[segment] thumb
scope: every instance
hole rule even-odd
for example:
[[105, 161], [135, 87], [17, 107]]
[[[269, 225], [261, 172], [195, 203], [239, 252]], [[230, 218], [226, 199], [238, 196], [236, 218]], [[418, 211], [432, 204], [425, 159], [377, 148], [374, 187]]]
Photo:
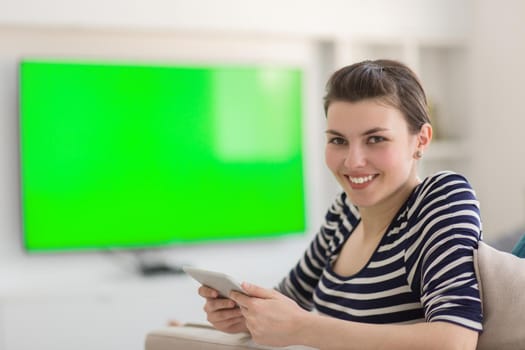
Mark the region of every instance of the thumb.
[[274, 297], [274, 290], [272, 289], [268, 289], [246, 282], [242, 282], [241, 285], [243, 289], [249, 296], [264, 299], [268, 299]]

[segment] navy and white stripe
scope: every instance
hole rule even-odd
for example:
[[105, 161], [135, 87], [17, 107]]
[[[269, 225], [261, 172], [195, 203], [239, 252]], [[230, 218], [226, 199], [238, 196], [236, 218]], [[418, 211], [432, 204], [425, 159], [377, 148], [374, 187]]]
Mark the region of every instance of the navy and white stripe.
[[341, 276], [334, 272], [332, 267], [344, 243], [360, 221], [359, 210], [347, 200], [346, 194], [342, 193], [332, 205], [325, 217], [325, 222], [299, 262], [279, 285], [278, 289], [298, 302], [303, 308], [342, 319], [368, 323], [407, 323], [441, 321], [454, 323], [478, 331], [482, 329], [482, 320], [480, 296], [473, 263], [473, 252], [481, 238], [481, 225], [478, 202], [474, 192], [464, 177], [451, 172], [441, 172], [427, 178], [417, 186], [395, 217], [367, 265], [352, 277]]

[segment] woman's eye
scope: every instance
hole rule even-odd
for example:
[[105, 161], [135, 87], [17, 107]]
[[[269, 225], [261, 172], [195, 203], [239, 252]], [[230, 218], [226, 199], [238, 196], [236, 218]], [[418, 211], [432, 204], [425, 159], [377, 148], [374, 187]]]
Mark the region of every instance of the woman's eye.
[[328, 140], [328, 141], [330, 144], [339, 145], [344, 145], [346, 142], [344, 138], [338, 137], [333, 137]]
[[381, 136], [372, 136], [368, 138], [368, 143], [371, 144], [379, 143], [380, 142], [385, 141], [385, 138]]

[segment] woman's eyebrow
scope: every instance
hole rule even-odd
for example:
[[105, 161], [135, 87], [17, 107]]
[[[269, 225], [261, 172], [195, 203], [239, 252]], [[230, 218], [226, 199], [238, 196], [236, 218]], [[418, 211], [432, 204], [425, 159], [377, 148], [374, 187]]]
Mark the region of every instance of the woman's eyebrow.
[[[379, 132], [388, 131], [391, 129], [380, 127], [374, 127], [374, 128], [367, 130], [361, 134], [364, 135], [368, 135], [373, 134]], [[340, 136], [344, 136], [343, 134], [337, 131], [332, 129], [329, 129], [325, 131], [325, 133]]]
[[339, 136], [344, 136], [343, 134], [337, 131], [330, 129], [329, 129], [324, 132], [327, 134], [331, 134]]
[[376, 127], [371, 129], [370, 129], [364, 132], [362, 135], [368, 135], [373, 134], [379, 132], [387, 131], [390, 129], [381, 127]]

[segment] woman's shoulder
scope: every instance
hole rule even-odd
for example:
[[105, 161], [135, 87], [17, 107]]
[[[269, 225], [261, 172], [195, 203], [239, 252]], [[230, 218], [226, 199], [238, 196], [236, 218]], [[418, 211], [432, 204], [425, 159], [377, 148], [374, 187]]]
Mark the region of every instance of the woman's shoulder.
[[474, 193], [473, 189], [468, 180], [464, 175], [451, 171], [440, 171], [425, 178], [418, 187], [417, 192], [416, 190], [417, 197], [424, 198], [428, 196], [444, 195], [448, 196], [462, 190]]
[[[406, 252], [424, 251], [429, 247], [446, 242], [452, 242], [457, 239], [476, 245], [481, 236], [481, 220], [479, 203], [473, 190], [465, 176], [451, 171], [442, 171], [426, 177], [416, 190], [417, 194], [413, 198], [409, 206], [407, 218], [408, 222], [406, 242], [410, 248]], [[411, 261], [420, 255], [416, 254], [406, 260]]]
[[428, 176], [423, 180], [422, 184], [429, 186], [443, 185], [452, 183], [463, 184], [470, 186], [468, 179], [463, 175], [453, 171], [447, 170], [443, 170], [445, 171], [440, 171]]
[[479, 205], [476, 195], [466, 177], [458, 173], [450, 171], [440, 171], [425, 178], [416, 189], [410, 201], [408, 210], [411, 217], [419, 216], [424, 213], [433, 212], [435, 213], [440, 212], [444, 213], [453, 207], [459, 208], [462, 205], [472, 206], [477, 208]]

